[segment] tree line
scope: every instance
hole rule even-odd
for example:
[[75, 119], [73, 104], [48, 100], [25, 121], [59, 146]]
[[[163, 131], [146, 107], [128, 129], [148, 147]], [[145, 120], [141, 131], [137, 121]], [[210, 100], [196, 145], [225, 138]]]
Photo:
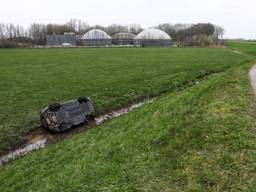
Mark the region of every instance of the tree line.
[[[30, 25], [27, 29], [19, 25], [9, 24], [0, 24], [0, 48], [5, 43], [13, 45], [13, 44], [24, 45], [46, 45], [46, 35], [57, 34], [63, 34], [66, 32], [70, 32], [74, 33], [78, 35], [83, 35], [88, 31], [95, 28], [104, 30], [106, 32], [111, 36], [117, 33], [122, 32], [127, 32], [132, 33], [136, 35], [144, 30], [142, 26], [137, 24], [126, 25], [114, 24], [105, 27], [100, 25], [90, 26], [88, 23], [81, 20], [73, 19], [63, 24], [46, 24], [34, 23]], [[187, 24], [173, 24], [165, 23], [153, 27], [160, 29], [164, 31], [172, 37], [174, 41], [181, 45], [196, 45], [205, 46], [215, 44], [223, 37], [224, 31], [222, 27], [209, 23]]]
[[186, 46], [184, 45], [191, 46], [209, 46], [214, 44], [218, 44], [222, 43], [221, 39], [223, 39], [224, 32], [224, 28], [221, 27], [210, 23], [187, 24], [178, 24], [172, 25], [167, 23], [165, 24], [161, 24], [155, 27], [164, 31], [170, 35], [175, 41], [181, 45]]

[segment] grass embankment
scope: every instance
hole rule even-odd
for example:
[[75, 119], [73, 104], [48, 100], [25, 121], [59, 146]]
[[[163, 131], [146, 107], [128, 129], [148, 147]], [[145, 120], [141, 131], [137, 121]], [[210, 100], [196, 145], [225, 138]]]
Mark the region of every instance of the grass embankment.
[[0, 98], [0, 154], [2, 154], [16, 145], [21, 143], [30, 130], [38, 126], [39, 124], [38, 112], [50, 103], [56, 101], [64, 101], [76, 98], [83, 95], [90, 96], [96, 103], [98, 111], [101, 113], [126, 105], [131, 102], [151, 95], [158, 95], [166, 91], [170, 91], [183, 86], [203, 75], [218, 71], [226, 70], [229, 67], [242, 62], [246, 57], [224, 49], [196, 49], [192, 48], [176, 49], [163, 49], [159, 48], [145, 49], [133, 49], [26, 49], [0, 50], [0, 87], [1, 91]]
[[231, 49], [241, 51], [243, 53], [247, 54], [251, 56], [256, 56], [256, 43], [254, 42], [247, 42], [229, 41], [228, 44]]
[[0, 191], [116, 191], [254, 191], [256, 180], [256, 160], [255, 109], [251, 90], [248, 78], [248, 71], [253, 63], [233, 67], [222, 74], [215, 75], [206, 81], [187, 89], [166, 94], [161, 97], [154, 104], [147, 104], [143, 107], [125, 116], [88, 131], [43, 150], [35, 152], [6, 166], [0, 170]]

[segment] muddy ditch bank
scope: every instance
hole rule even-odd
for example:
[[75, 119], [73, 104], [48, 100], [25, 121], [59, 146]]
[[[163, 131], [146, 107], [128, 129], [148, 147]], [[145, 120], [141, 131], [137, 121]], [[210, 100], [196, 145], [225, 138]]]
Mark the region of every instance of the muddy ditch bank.
[[144, 104], [148, 103], [152, 103], [157, 98], [152, 98], [154, 99], [146, 99], [145, 101], [138, 103], [133, 104], [128, 107], [119, 109], [101, 116], [95, 118], [95, 121], [93, 122], [88, 123], [87, 125], [75, 127], [72, 129], [68, 131], [61, 133], [53, 133], [45, 129], [36, 130], [29, 135], [26, 140], [27, 140], [26, 144], [10, 153], [0, 157], [0, 167], [13, 160], [19, 157], [20, 157], [24, 156], [32, 151], [44, 148], [48, 146], [49, 144], [53, 144], [61, 141], [72, 136], [88, 130], [89, 129], [93, 128], [102, 124], [105, 122], [124, 115], [127, 114], [132, 111], [143, 106]]

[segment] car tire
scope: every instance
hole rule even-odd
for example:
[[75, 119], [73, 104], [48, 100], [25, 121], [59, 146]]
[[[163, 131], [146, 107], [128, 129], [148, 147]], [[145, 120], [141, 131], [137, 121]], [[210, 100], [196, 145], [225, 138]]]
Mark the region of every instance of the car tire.
[[80, 97], [77, 99], [79, 103], [85, 103], [89, 101], [89, 99], [85, 97]]
[[49, 110], [53, 112], [56, 112], [60, 109], [61, 105], [60, 103], [54, 103], [49, 105]]

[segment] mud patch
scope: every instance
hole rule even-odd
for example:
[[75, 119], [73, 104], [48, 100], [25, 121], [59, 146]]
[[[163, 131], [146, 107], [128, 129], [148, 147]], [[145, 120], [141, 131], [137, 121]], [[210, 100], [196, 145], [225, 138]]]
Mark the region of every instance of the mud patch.
[[96, 126], [97, 125], [99, 125], [106, 121], [111, 120], [111, 119], [119, 117], [123, 115], [127, 114], [137, 108], [139, 108], [143, 106], [143, 105], [147, 103], [151, 103], [154, 102], [155, 99], [150, 99], [152, 100], [147, 100], [143, 102], [135, 104], [129, 107], [118, 110], [111, 113], [106, 114], [99, 117], [95, 119]]
[[1, 157], [0, 160], [0, 166], [1, 166], [7, 163], [12, 160], [16, 159], [16, 158], [24, 156], [28, 153], [32, 151], [37, 150], [43, 148], [45, 148], [47, 145], [47, 140], [45, 139], [41, 140], [40, 140], [32, 144], [28, 145], [24, 148], [18, 149], [13, 152], [12, 152], [7, 155]]
[[233, 52], [238, 54], [243, 55], [243, 53], [242, 52], [237, 50], [233, 50]]

